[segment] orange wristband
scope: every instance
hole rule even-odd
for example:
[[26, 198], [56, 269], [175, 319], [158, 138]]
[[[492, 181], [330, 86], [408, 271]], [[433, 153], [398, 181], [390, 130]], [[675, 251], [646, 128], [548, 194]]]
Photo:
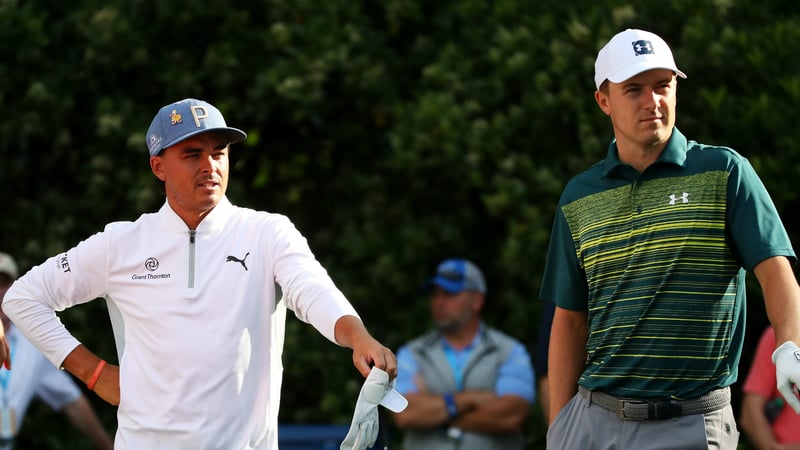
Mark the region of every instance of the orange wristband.
[[93, 374], [90, 380], [87, 384], [88, 389], [93, 391], [99, 379], [100, 375], [107, 364], [106, 360], [101, 359], [94, 370]]

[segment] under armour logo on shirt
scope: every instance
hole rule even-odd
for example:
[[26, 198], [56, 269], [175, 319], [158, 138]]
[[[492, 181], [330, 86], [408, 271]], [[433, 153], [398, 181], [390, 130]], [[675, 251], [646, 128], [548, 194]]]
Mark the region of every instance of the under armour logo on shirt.
[[678, 200], [681, 200], [681, 203], [685, 204], [689, 202], [688, 198], [689, 194], [690, 193], [684, 192], [683, 192], [681, 196], [678, 196], [674, 194], [669, 195], [670, 202], [669, 200], [669, 205], [675, 205]]

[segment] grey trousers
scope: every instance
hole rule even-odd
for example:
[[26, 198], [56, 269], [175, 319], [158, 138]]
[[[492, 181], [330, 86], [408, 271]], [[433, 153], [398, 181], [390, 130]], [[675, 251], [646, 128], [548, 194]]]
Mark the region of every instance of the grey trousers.
[[622, 420], [613, 413], [595, 404], [591, 404], [577, 393], [558, 415], [547, 433], [547, 450], [733, 450], [737, 448], [739, 434], [731, 405], [706, 414], [689, 415], [665, 420], [641, 421]]

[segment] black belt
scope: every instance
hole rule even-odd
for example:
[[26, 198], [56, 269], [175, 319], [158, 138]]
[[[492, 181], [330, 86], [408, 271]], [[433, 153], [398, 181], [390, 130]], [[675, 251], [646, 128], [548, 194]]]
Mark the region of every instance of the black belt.
[[592, 391], [580, 385], [578, 391], [590, 404], [594, 403], [611, 412], [615, 413], [622, 420], [663, 420], [681, 416], [697, 414], [705, 414], [722, 408], [730, 404], [731, 394], [728, 387], [712, 391], [698, 398], [686, 400], [660, 399], [642, 399], [618, 397], [598, 391]]

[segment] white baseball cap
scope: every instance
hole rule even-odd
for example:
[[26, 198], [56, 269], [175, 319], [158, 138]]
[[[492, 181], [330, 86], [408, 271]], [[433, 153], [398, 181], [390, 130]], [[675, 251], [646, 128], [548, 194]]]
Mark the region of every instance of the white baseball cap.
[[653, 69], [667, 69], [671, 70], [681, 77], [686, 78], [685, 74], [677, 68], [671, 50], [665, 41], [654, 33], [637, 29], [626, 29], [613, 37], [598, 53], [595, 65], [595, 82], [597, 90], [606, 79], [615, 83], [620, 83], [642, 72]]
[[13, 279], [17, 279], [18, 271], [17, 266], [13, 258], [9, 254], [0, 252], [0, 273], [4, 273], [8, 275]]

